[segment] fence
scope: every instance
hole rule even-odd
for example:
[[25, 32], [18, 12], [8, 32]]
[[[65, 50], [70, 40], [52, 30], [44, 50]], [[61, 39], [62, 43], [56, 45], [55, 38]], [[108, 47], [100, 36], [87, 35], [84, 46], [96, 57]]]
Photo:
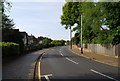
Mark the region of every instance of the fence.
[[102, 44], [104, 45], [98, 44], [83, 44], [84, 50], [85, 51], [94, 52], [94, 53], [106, 55], [111, 56], [117, 56], [117, 58], [120, 54], [120, 44], [116, 45], [112, 46], [114, 45], [106, 44]]

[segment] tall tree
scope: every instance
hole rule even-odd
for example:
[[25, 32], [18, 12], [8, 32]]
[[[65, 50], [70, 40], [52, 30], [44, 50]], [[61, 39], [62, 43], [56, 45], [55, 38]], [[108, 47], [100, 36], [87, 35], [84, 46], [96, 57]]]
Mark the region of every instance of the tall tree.
[[[81, 14], [81, 10], [78, 8], [81, 8], [81, 4], [78, 3], [80, 2], [67, 2], [63, 7], [63, 15], [61, 17], [61, 24], [66, 26], [65, 27], [67, 30], [69, 27], [70, 31], [70, 40], [72, 38], [71, 33], [71, 26], [74, 26], [77, 22], [78, 26], [80, 21], [80, 16], [79, 15]], [[72, 47], [72, 40], [71, 42], [71, 49]], [[78, 16], [79, 16], [79, 17], [78, 18]]]
[[106, 24], [109, 29], [108, 36], [107, 38], [109, 42], [110, 40], [110, 43], [115, 44], [119, 44], [120, 42], [120, 2], [108, 2], [101, 5], [105, 8], [105, 26]]
[[1, 14], [0, 14], [2, 17], [2, 26], [3, 30], [5, 28], [11, 29], [14, 28], [14, 23], [12, 19], [11, 20], [7, 14], [6, 16], [6, 12], [9, 12], [11, 7], [11, 3], [5, 0], [3, 2], [2, 0], [0, 4], [1, 8]]
[[[80, 2], [76, 2], [78, 3], [71, 3], [70, 7], [71, 11], [69, 11], [69, 13], [66, 11], [70, 8], [65, 8], [65, 11], [63, 8], [63, 16], [65, 12], [65, 14], [70, 14], [70, 19], [67, 19], [68, 16], [63, 17], [66, 19], [62, 19], [61, 17], [62, 22], [64, 21], [65, 23], [61, 23], [66, 25], [69, 23], [67, 22], [72, 22], [72, 25], [77, 24], [77, 26], [72, 30], [79, 32], [80, 35], [81, 31], [80, 33], [80, 26], [81, 28], [80, 24], [81, 24], [80, 22], [81, 14], [83, 14], [83, 39], [84, 43], [91, 43], [108, 44], [119, 44], [120, 42], [120, 33], [119, 35], [120, 29], [120, 2], [116, 2], [112, 3], [108, 2], [101, 2], [103, 3], [97, 2], [90, 2], [86, 3], [82, 2], [82, 3]], [[69, 3], [64, 4], [66, 5]], [[105, 29], [108, 28], [110, 29]], [[66, 7], [65, 5], [64, 7]]]

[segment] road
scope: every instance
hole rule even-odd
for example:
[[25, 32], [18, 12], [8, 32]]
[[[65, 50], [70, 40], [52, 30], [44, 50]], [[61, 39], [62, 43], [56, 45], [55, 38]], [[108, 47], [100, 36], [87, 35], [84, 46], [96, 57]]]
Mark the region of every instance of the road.
[[32, 80], [33, 79], [34, 69], [36, 59], [39, 57], [42, 52], [46, 50], [47, 49], [42, 49], [44, 50], [39, 50], [34, 52], [23, 55], [24, 56], [16, 57], [16, 58], [9, 61], [10, 62], [4, 63], [2, 65], [2, 77], [3, 81], [5, 80], [6, 81], [10, 81], [8, 80], [14, 81], [21, 80], [25, 79], [23, 80], [27, 81], [27, 79], [31, 79]]
[[41, 61], [40, 62], [40, 73], [42, 81], [50, 81], [54, 80], [57, 81], [61, 80], [64, 81], [62, 80], [69, 81], [67, 80], [72, 81], [70, 80], [76, 81], [85, 80], [94, 79], [96, 81], [97, 79], [114, 81], [118, 81], [118, 80], [120, 76], [118, 74], [118, 68], [116, 67], [111, 66], [94, 61], [90, 59], [79, 56], [69, 51], [67, 46], [62, 46], [64, 47], [57, 47], [49, 48], [49, 49], [43, 56]]

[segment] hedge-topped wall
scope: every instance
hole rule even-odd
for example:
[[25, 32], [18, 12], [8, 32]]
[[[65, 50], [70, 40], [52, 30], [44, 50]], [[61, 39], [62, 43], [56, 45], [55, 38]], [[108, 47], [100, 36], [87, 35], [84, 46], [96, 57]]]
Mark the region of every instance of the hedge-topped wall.
[[26, 46], [23, 46], [22, 50], [23, 49], [22, 53], [21, 51], [20, 44], [11, 42], [0, 42], [0, 46], [2, 47], [2, 57], [6, 57], [18, 55], [24, 54], [28, 54], [27, 53], [35, 51], [40, 50], [43, 48], [54, 47], [55, 46], [59, 46], [59, 44], [57, 45], [49, 43], [50, 44], [43, 44], [45, 45], [41, 44], [30, 44]]
[[19, 44], [11, 42], [0, 42], [0, 46], [2, 46], [2, 57], [14, 55], [16, 55], [20, 54], [19, 48]]

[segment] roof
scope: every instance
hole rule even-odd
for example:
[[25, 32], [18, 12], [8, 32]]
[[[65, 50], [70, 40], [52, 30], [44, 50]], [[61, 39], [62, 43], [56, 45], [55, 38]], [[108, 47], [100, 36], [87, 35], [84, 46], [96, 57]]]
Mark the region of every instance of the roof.
[[39, 39], [37, 40], [44, 40], [46, 38], [41, 36], [37, 38]]
[[25, 32], [20, 32], [20, 33], [23, 37], [29, 35]]

